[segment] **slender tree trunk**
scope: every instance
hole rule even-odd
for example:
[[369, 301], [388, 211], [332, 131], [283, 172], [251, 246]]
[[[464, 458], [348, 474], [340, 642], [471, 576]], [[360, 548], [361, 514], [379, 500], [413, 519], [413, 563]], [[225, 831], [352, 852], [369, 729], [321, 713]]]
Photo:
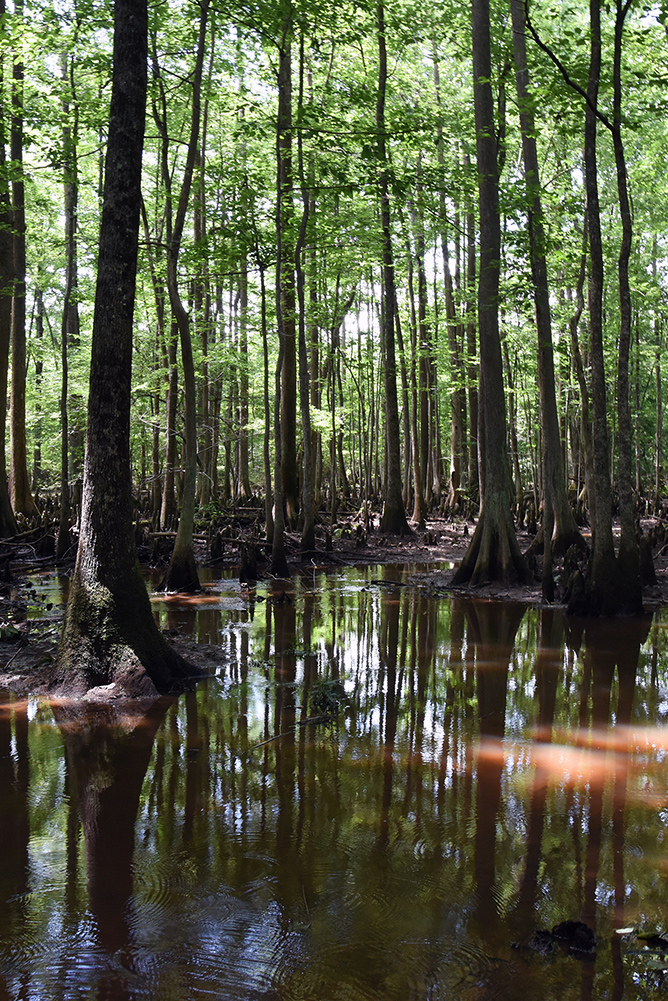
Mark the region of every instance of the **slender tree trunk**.
[[655, 361], [656, 405], [655, 464], [655, 506], [658, 502], [662, 490], [663, 470], [662, 454], [663, 428], [662, 383], [662, 368], [661, 364], [662, 340], [660, 327], [657, 322], [657, 343]]
[[[11, 213], [6, 159], [3, 72], [2, 60], [0, 58], [0, 425], [4, 428], [7, 422], [7, 398], [11, 324], [11, 296], [13, 285], [13, 249], [11, 231]], [[12, 536], [17, 533], [17, 526], [10, 502], [7, 472], [5, 437], [3, 433], [0, 437], [0, 537], [4, 538]], [[0, 20], [5, 18], [5, 0], [0, 0]]]
[[70, 109], [69, 101], [63, 101], [63, 112], [66, 117], [63, 128], [64, 172], [63, 182], [66, 254], [66, 278], [61, 325], [61, 392], [60, 405], [61, 427], [61, 473], [60, 486], [61, 496], [58, 535], [56, 545], [56, 560], [62, 560], [72, 547], [69, 475], [68, 369], [69, 361], [69, 345], [79, 345], [79, 316], [77, 298], [78, 165], [77, 156], [78, 128], [78, 106], [74, 92], [73, 59], [64, 58], [62, 66], [62, 79], [69, 82], [69, 87], [74, 103], [72, 122], [69, 121]]
[[178, 327], [180, 338], [185, 400], [185, 451], [184, 474], [179, 522], [174, 548], [168, 569], [159, 590], [193, 592], [201, 590], [194, 554], [193, 540], [197, 477], [197, 397], [190, 318], [179, 293], [178, 265], [185, 219], [190, 197], [194, 167], [197, 154], [201, 121], [201, 86], [207, 27], [209, 0], [201, 0], [197, 52], [193, 78], [190, 134], [183, 179], [174, 221], [172, 237], [168, 251], [167, 274], [167, 285], [171, 307]]
[[263, 382], [264, 416], [265, 423], [263, 441], [263, 454], [265, 481], [265, 522], [267, 543], [273, 544], [274, 524], [273, 514], [270, 446], [271, 424], [271, 413], [269, 393], [269, 373], [268, 342], [266, 308], [266, 290], [263, 264], [259, 264], [261, 295], [261, 322], [263, 353]]
[[382, 273], [383, 277], [383, 321], [382, 338], [384, 350], [384, 381], [385, 395], [387, 476], [383, 511], [380, 528], [384, 532], [397, 535], [408, 535], [410, 531], [407, 521], [402, 493], [399, 422], [396, 377], [395, 340], [395, 305], [396, 299], [390, 209], [389, 182], [389, 165], [385, 137], [385, 106], [387, 75], [387, 65], [384, 3], [377, 3], [377, 32], [379, 56], [379, 71], [376, 113], [376, 122], [380, 171], [378, 180], [381, 209], [381, 220], [383, 255]]
[[[481, 496], [479, 460], [480, 456], [479, 437], [479, 375], [477, 357], [475, 310], [473, 291], [476, 285], [475, 217], [472, 203], [467, 212], [466, 224], [467, 242], [466, 250], [467, 268], [466, 330], [467, 334], [466, 342], [469, 416], [469, 467], [468, 472], [469, 490], [473, 500]], [[465, 158], [465, 165], [469, 164], [468, 154]]]
[[[538, 373], [542, 439], [543, 517], [553, 522], [553, 538], [549, 553], [556, 555], [563, 553], [573, 543], [584, 549], [584, 541], [578, 529], [568, 501], [557, 407], [550, 303], [546, 253], [547, 249], [541, 195], [533, 96], [529, 88], [525, 35], [526, 30], [523, 0], [511, 0], [514, 55], [527, 197], [530, 252], [538, 347]], [[552, 578], [551, 560], [544, 555], [544, 576], [549, 598], [553, 589], [549, 583]]]
[[[456, 321], [452, 279], [450, 268], [447, 228], [445, 164], [443, 129], [440, 120], [437, 127], [437, 151], [440, 174], [439, 195], [439, 222], [441, 250], [445, 290], [445, 302], [450, 364], [454, 387], [450, 395], [452, 422], [450, 440], [451, 445], [449, 485], [447, 503], [448, 510], [456, 510], [464, 477], [466, 413], [465, 377], [460, 334], [464, 330]], [[439, 112], [441, 108], [440, 75], [438, 57], [434, 50], [433, 59], [434, 88]]]
[[199, 496], [199, 503], [203, 506], [208, 505], [211, 499], [211, 478], [209, 474], [212, 445], [212, 427], [210, 411], [209, 343], [211, 332], [211, 295], [207, 261], [204, 251], [206, 236], [206, 200], [205, 196], [206, 130], [208, 103], [205, 102], [202, 128], [201, 149], [196, 152], [194, 168], [194, 177], [196, 181], [193, 192], [193, 232], [195, 247], [199, 248], [197, 271], [193, 283], [192, 309], [195, 327], [199, 333], [202, 355], [199, 403], [201, 438], [201, 470]]
[[34, 439], [32, 477], [31, 489], [36, 496], [43, 478], [42, 459], [42, 442], [43, 424], [42, 420], [43, 412], [42, 403], [43, 381], [43, 342], [45, 309], [42, 289], [39, 285], [35, 290], [35, 336], [35, 390], [34, 419], [35, 428]]
[[616, 612], [618, 601], [616, 566], [612, 529], [612, 505], [606, 383], [603, 344], [603, 283], [604, 277], [599, 205], [597, 164], [597, 109], [601, 61], [600, 0], [590, 0], [590, 62], [587, 92], [588, 100], [585, 111], [585, 174], [590, 255], [589, 306], [591, 350], [593, 426], [593, 490], [595, 495], [592, 513], [593, 554], [589, 578], [589, 609], [592, 614], [610, 615]]
[[631, 296], [629, 281], [629, 262], [632, 246], [632, 218], [628, 191], [627, 172], [622, 134], [622, 93], [621, 64], [624, 21], [633, 0], [616, 0], [616, 10], [613, 79], [614, 91], [612, 133], [616, 167], [619, 204], [622, 227], [622, 239], [618, 262], [620, 314], [619, 356], [617, 376], [618, 452], [618, 469], [617, 482], [620, 500], [620, 541], [618, 557], [618, 570], [620, 589], [620, 611], [637, 615], [642, 612], [642, 592], [640, 572], [640, 558], [636, 530], [635, 507], [633, 493], [633, 431], [630, 404], [629, 375], [632, 319]]
[[245, 253], [241, 263], [240, 286], [239, 319], [239, 488], [241, 501], [251, 498], [252, 492], [249, 475], [249, 440], [248, 431], [249, 403], [248, 311], [248, 266], [247, 257]]
[[280, 325], [279, 335], [282, 341], [281, 393], [280, 405], [281, 463], [281, 494], [288, 523], [296, 524], [299, 508], [299, 480], [297, 462], [297, 349], [295, 283], [295, 258], [293, 187], [292, 142], [292, 55], [291, 40], [293, 27], [291, 14], [282, 24], [279, 48], [277, 137], [277, 203], [276, 216], [280, 258], [277, 262], [277, 294], [280, 298]]
[[176, 322], [172, 317], [169, 331], [165, 358], [167, 369], [166, 377], [167, 389], [165, 415], [165, 460], [160, 520], [160, 526], [163, 531], [171, 529], [178, 510], [176, 498], [175, 475], [177, 456], [177, 432], [176, 428], [178, 393], [177, 345], [178, 341], [178, 330]]
[[[298, 133], [298, 166], [303, 209], [300, 229], [295, 248], [295, 267], [299, 308], [298, 335], [300, 409], [302, 421], [302, 438], [304, 453], [304, 461], [302, 477], [302, 508], [303, 522], [301, 540], [301, 550], [307, 552], [315, 549], [315, 515], [313, 473], [313, 440], [310, 409], [310, 376], [306, 334], [305, 295], [305, 278], [302, 254], [305, 246], [311, 201], [304, 170], [302, 129]], [[304, 98], [304, 35], [302, 30], [300, 34], [300, 62], [298, 107], [301, 120]]]
[[[23, 174], [23, 121], [24, 117], [23, 98], [24, 69], [21, 37], [15, 41], [13, 69], [12, 103], [11, 154], [15, 179], [12, 183], [13, 201], [13, 233], [14, 279], [12, 306], [12, 374], [10, 412], [10, 495], [14, 513], [23, 515], [28, 518], [39, 518], [39, 513], [32, 497], [27, 467], [26, 415], [26, 257], [25, 188]], [[19, 33], [24, 11], [24, 0], [15, 0], [14, 9]]]

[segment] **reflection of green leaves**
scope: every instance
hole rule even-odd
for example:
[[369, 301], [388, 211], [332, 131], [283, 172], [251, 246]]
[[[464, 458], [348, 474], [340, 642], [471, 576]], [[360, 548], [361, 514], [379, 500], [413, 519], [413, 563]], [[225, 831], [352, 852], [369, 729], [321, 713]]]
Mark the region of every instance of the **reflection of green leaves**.
[[335, 679], [318, 677], [311, 687], [311, 712], [315, 715], [321, 715], [332, 719], [342, 711], [347, 701], [345, 690], [341, 682]]

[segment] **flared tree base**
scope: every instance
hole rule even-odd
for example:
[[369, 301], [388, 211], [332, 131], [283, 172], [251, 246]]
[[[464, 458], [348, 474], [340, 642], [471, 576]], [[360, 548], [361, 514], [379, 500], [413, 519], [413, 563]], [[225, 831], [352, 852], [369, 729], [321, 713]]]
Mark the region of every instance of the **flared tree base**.
[[161, 592], [172, 593], [187, 593], [191, 594], [198, 593], [202, 590], [192, 548], [187, 546], [187, 551], [181, 552], [175, 547], [167, 572], [156, 590]]
[[453, 578], [453, 585], [458, 586], [469, 584], [473, 586], [491, 583], [524, 584], [529, 582], [530, 576], [527, 566], [518, 544], [512, 519], [509, 509], [500, 504], [483, 508], [468, 550]]
[[106, 699], [113, 697], [144, 698], [181, 691], [190, 683], [202, 677], [202, 670], [190, 664], [169, 645], [157, 627], [143, 581], [138, 568], [125, 578], [122, 585], [113, 590], [98, 581], [87, 584], [77, 572], [73, 578], [64, 627], [52, 682], [52, 695], [71, 698], [84, 697]]
[[411, 537], [415, 534], [408, 523], [403, 505], [395, 506], [386, 503], [383, 512], [379, 528], [381, 533], [402, 537]]

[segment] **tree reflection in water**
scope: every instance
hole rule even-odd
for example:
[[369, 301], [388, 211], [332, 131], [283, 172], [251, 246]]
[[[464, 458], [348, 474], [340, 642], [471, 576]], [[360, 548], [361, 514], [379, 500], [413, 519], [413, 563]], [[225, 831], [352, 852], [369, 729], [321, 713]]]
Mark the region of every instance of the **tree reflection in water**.
[[[572, 1001], [605, 997], [635, 1001], [651, 996], [656, 984], [642, 954], [614, 929], [640, 924], [664, 930], [668, 903], [660, 855], [668, 796], [662, 769], [667, 740], [660, 691], [668, 676], [662, 628], [639, 622], [573, 624], [558, 609], [528, 610], [511, 604], [434, 598], [426, 589], [402, 586], [393, 568], [384, 568], [379, 584], [343, 590], [310, 580], [286, 593], [279, 587], [250, 615], [241, 608], [230, 614], [221, 642], [228, 648], [217, 677], [170, 705], [154, 706], [143, 719], [124, 710], [54, 707], [55, 728], [47, 710], [5, 700], [0, 706], [1, 855], [0, 966], [7, 997], [34, 999], [191, 997], [410, 1001], [534, 997]], [[533, 931], [570, 919], [587, 921], [600, 936], [595, 960], [512, 948], [530, 940]], [[310, 693], [319, 678], [345, 683], [349, 703], [331, 728], [310, 724]]]
[[92, 706], [70, 703], [54, 703], [52, 709], [63, 738], [67, 772], [74, 786], [72, 801], [76, 803], [83, 830], [85, 848], [89, 907], [96, 924], [99, 945], [112, 960], [117, 970], [101, 975], [97, 996], [101, 1001], [131, 997], [129, 983], [133, 973], [128, 922], [133, 892], [133, 862], [136, 822], [140, 796], [158, 727], [166, 715], [170, 700], [161, 698], [147, 708], [139, 704]]

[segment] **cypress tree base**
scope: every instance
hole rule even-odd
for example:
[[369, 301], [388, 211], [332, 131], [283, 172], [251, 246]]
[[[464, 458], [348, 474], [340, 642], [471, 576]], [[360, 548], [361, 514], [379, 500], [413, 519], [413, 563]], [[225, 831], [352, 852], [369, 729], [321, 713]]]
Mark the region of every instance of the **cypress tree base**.
[[[98, 580], [87, 583], [78, 570], [73, 578], [60, 647], [53, 678], [53, 695], [80, 697], [92, 691], [100, 696], [153, 697], [159, 694], [171, 694], [184, 689], [188, 683], [202, 677], [201, 671], [186, 661], [172, 649], [157, 628], [143, 581], [138, 566], [135, 572], [124, 579], [121, 585], [113, 588]], [[114, 692], [108, 693], [99, 690], [114, 685]]]
[[386, 502], [383, 511], [379, 528], [381, 533], [403, 537], [412, 537], [414, 534], [408, 523], [403, 505], [397, 506], [393, 506]]
[[453, 578], [453, 585], [458, 586], [468, 584], [472, 586], [495, 582], [514, 584], [523, 584], [528, 583], [530, 575], [525, 561], [519, 548], [509, 508], [497, 502], [494, 506], [484, 506], [468, 550]]
[[176, 545], [167, 571], [157, 590], [161, 592], [176, 593], [199, 593], [201, 589], [197, 568], [191, 546], [186, 548], [180, 552]]

